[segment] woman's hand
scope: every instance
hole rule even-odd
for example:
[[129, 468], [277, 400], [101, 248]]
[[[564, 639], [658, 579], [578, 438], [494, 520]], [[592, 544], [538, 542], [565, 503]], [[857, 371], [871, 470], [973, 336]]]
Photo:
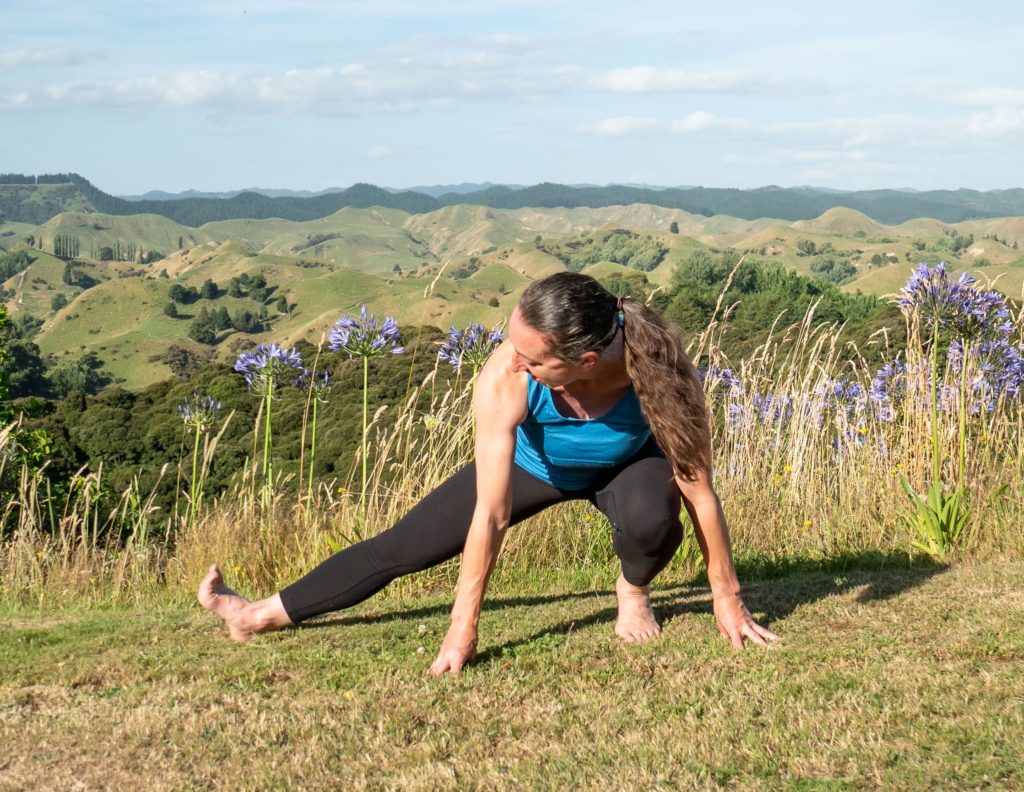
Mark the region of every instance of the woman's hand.
[[454, 674], [459, 674], [464, 665], [473, 661], [476, 655], [477, 634], [475, 628], [459, 627], [453, 624], [447, 632], [437, 656], [430, 668], [430, 672], [437, 677], [448, 671]]
[[768, 646], [769, 641], [777, 640], [781, 637], [756, 623], [738, 594], [729, 594], [713, 598], [713, 607], [718, 627], [723, 637], [729, 639], [736, 648], [742, 649], [744, 637], [762, 646]]

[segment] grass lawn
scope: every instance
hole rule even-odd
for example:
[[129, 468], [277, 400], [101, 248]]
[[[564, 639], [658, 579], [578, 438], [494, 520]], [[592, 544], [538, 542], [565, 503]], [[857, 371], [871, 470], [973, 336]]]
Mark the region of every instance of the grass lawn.
[[706, 587], [665, 580], [656, 588], [655, 607], [666, 628], [663, 639], [641, 646], [621, 645], [612, 634], [614, 604], [612, 592], [495, 594], [483, 617], [480, 659], [459, 678], [433, 679], [426, 670], [448, 624], [449, 596], [410, 602], [381, 597], [352, 612], [236, 646], [213, 617], [189, 607], [0, 613], [0, 789], [681, 789], [1011, 789], [1024, 785], [1024, 563], [999, 563], [881, 568], [863, 563], [839, 572], [806, 566], [773, 579], [747, 579], [746, 603], [785, 640], [770, 651], [735, 651], [717, 634]]

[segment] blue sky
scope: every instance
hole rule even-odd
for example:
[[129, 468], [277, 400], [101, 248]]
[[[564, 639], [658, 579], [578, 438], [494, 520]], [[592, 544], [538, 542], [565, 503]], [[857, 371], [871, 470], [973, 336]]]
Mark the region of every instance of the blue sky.
[[1017, 2], [882, 2], [606, 2], [483, 0], [472, 2], [209, 0], [205, 2], [5, 0], [0, 11], [0, 172], [77, 171], [108, 192], [223, 190], [252, 186], [316, 190], [363, 181], [395, 187], [468, 181], [594, 183], [630, 182], [727, 187], [815, 185], [848, 189], [892, 187], [993, 189], [1024, 186], [1024, 11]]

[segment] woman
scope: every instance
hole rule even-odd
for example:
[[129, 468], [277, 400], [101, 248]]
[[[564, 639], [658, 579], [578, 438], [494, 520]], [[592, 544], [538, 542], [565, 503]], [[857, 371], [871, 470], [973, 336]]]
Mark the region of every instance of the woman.
[[464, 554], [450, 626], [431, 669], [434, 674], [455, 673], [475, 658], [478, 622], [486, 586], [507, 528], [551, 505], [571, 499], [587, 499], [607, 515], [614, 529], [613, 545], [623, 568], [616, 585], [618, 615], [615, 631], [624, 641], [641, 642], [661, 634], [650, 604], [650, 582], [672, 557], [681, 542], [680, 501], [687, 509], [706, 563], [719, 631], [740, 649], [745, 638], [762, 645], [779, 636], [755, 623], [742, 601], [722, 508], [711, 484], [709, 432], [703, 392], [677, 331], [651, 309], [632, 299], [617, 299], [591, 277], [566, 271], [535, 282], [526, 289], [511, 318], [507, 337], [480, 371], [474, 398], [476, 422], [475, 460], [427, 496], [390, 530], [335, 554], [303, 578], [268, 599], [250, 602], [226, 588], [215, 565], [199, 587], [199, 603], [225, 620], [233, 639], [243, 641], [258, 633], [289, 626], [316, 615], [348, 607], [362, 601], [398, 577]]

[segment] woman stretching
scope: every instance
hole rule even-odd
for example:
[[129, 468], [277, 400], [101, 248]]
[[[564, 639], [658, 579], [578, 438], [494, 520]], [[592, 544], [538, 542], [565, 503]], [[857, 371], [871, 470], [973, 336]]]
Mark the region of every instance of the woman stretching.
[[238, 641], [362, 602], [397, 577], [437, 565], [462, 553], [461, 570], [449, 628], [430, 670], [435, 674], [456, 673], [475, 658], [478, 623], [486, 586], [508, 527], [556, 503], [585, 498], [602, 511], [613, 525], [613, 547], [622, 564], [616, 587], [618, 606], [615, 633], [625, 641], [641, 642], [661, 633], [650, 604], [650, 581], [666, 566], [681, 542], [680, 503], [690, 516], [705, 561], [719, 631], [740, 649], [745, 638], [762, 645], [779, 636], [755, 623], [741, 598], [722, 507], [711, 483], [709, 430], [702, 388], [675, 329], [640, 301], [616, 298], [591, 277], [565, 271], [532, 283], [524, 292], [509, 322], [508, 335], [481, 370], [475, 390], [475, 459], [432, 492], [389, 530], [338, 552], [296, 582], [266, 600], [248, 601], [226, 587], [215, 564], [197, 591], [200, 603], [226, 621], [231, 637]]

